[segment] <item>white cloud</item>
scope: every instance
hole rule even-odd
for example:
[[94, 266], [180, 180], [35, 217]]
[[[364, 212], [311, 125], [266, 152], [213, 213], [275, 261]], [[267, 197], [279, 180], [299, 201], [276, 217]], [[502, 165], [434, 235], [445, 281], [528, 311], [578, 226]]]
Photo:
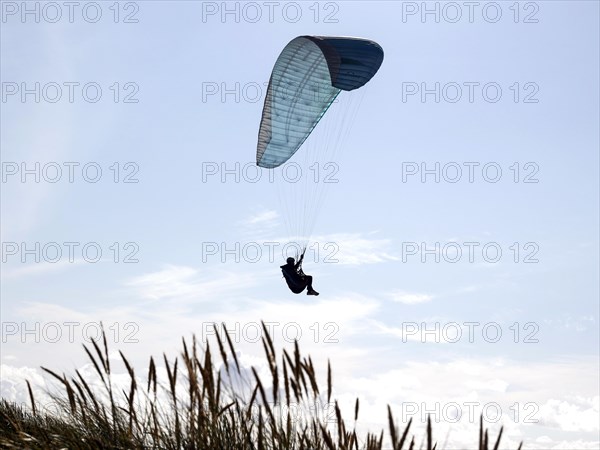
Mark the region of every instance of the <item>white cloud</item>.
[[562, 330], [566, 330], [580, 332], [588, 330], [589, 327], [595, 327], [596, 320], [594, 316], [590, 315], [575, 317], [568, 315], [563, 318], [551, 319], [544, 319], [544, 322], [549, 325]]
[[435, 297], [432, 295], [420, 293], [410, 293], [402, 291], [395, 291], [388, 294], [388, 295], [393, 301], [405, 304], [416, 304], [423, 303], [431, 301]]
[[254, 214], [244, 219], [241, 223], [247, 226], [257, 226], [270, 228], [274, 227], [278, 224], [279, 214], [274, 210], [264, 210]]
[[[540, 363], [498, 359], [468, 359], [462, 358], [445, 361], [400, 361], [395, 369], [375, 370], [372, 374], [361, 376], [345, 373], [341, 378], [334, 373], [336, 381], [336, 393], [343, 397], [346, 411], [350, 410], [357, 395], [361, 402], [362, 429], [385, 428], [386, 418], [385, 404], [390, 404], [397, 419], [403, 423], [413, 416], [417, 430], [423, 431], [428, 410], [434, 415], [434, 434], [440, 442], [447, 431], [450, 435], [448, 448], [471, 448], [476, 438], [479, 416], [483, 411], [486, 424], [497, 432], [501, 425], [505, 427], [501, 448], [516, 448], [519, 441], [524, 440], [524, 448], [544, 449], [559, 448], [593, 448], [594, 433], [599, 430], [597, 384], [597, 374], [591, 373], [584, 379], [579, 375], [597, 365], [597, 360], [573, 361], [567, 366], [562, 363]], [[565, 388], [568, 384], [575, 391], [592, 393], [588, 396], [568, 396]], [[452, 423], [455, 404], [459, 405], [462, 415], [456, 423]], [[563, 440], [568, 436], [565, 432], [579, 432], [576, 441]], [[494, 422], [497, 404], [502, 416]], [[571, 381], [579, 377], [579, 384], [576, 388]], [[540, 434], [547, 435], [542, 441], [537, 441]], [[587, 441], [582, 432], [591, 433]], [[515, 415], [515, 408], [519, 411], [518, 420]], [[473, 415], [468, 411], [473, 407]]]
[[39, 370], [28, 367], [18, 367], [2, 364], [0, 367], [0, 391], [2, 398], [16, 403], [23, 406], [30, 406], [31, 404], [29, 395], [26, 384], [26, 380], [30, 381], [35, 400], [45, 403], [51, 402], [47, 392], [47, 386], [45, 378], [41, 374]]
[[371, 264], [399, 260], [399, 258], [392, 253], [391, 243], [391, 239], [374, 239], [367, 237], [360, 233], [341, 233], [335, 234], [316, 236], [311, 240], [311, 243], [318, 243], [322, 253], [326, 253], [324, 247], [327, 244], [333, 244], [335, 251], [330, 251], [326, 256], [333, 259], [337, 264], [348, 265], [354, 265]]
[[[390, 327], [379, 321], [373, 320], [372, 323], [374, 328], [384, 335], [390, 335], [401, 339], [402, 342], [405, 343], [409, 341], [416, 342], [421, 342], [422, 338], [420, 334], [412, 332], [406, 327], [401, 328], [397, 327]], [[445, 341], [437, 339], [439, 343], [445, 343]]]
[[265, 222], [270, 223], [277, 219], [279, 216], [277, 212], [273, 210], [268, 210], [252, 216], [246, 220], [246, 223], [252, 224], [265, 223]]
[[42, 275], [52, 272], [62, 271], [85, 263], [84, 259], [75, 259], [71, 263], [67, 258], [53, 263], [46, 262], [23, 265], [20, 267], [13, 269], [4, 269], [0, 279], [5, 280], [33, 276]]
[[549, 399], [539, 407], [540, 424], [542, 425], [560, 429], [566, 431], [583, 432], [597, 432], [599, 429], [599, 420], [600, 416], [599, 403], [599, 395], [592, 397], [573, 397], [565, 399]]
[[207, 272], [185, 266], [168, 265], [162, 270], [135, 277], [127, 282], [126, 285], [135, 289], [137, 294], [142, 298], [154, 300], [168, 299], [187, 300], [191, 299], [209, 301], [214, 300], [214, 295], [228, 293], [241, 290], [258, 284], [257, 277], [247, 273], [222, 271], [218, 272], [213, 271]]
[[18, 313], [23, 317], [27, 318], [29, 323], [32, 324], [32, 321], [43, 321], [47, 323], [53, 322], [62, 323], [66, 320], [84, 323], [91, 320], [91, 315], [86, 313], [69, 308], [62, 305], [56, 304], [37, 302], [28, 302], [18, 309]]

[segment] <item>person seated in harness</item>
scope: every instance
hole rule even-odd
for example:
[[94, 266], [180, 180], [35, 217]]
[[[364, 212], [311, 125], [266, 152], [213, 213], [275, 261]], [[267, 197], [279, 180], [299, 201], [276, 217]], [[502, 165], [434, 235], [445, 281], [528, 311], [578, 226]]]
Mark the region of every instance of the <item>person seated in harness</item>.
[[303, 253], [296, 264], [295, 259], [292, 257], [287, 258], [285, 265], [280, 266], [284, 277], [288, 286], [293, 293], [298, 294], [302, 292], [306, 287], [307, 291], [307, 295], [314, 295], [318, 297], [319, 293], [313, 289], [312, 284], [313, 277], [309, 275], [304, 274], [301, 267], [304, 255]]

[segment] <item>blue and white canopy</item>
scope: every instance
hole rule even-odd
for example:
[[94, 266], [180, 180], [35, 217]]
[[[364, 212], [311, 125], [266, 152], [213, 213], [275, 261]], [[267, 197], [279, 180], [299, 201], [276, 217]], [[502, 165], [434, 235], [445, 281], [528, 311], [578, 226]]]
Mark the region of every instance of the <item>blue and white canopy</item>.
[[292, 40], [283, 50], [276, 62], [271, 76], [265, 100], [259, 132], [256, 161], [258, 166], [266, 168], [275, 168], [286, 162], [301, 146], [338, 95], [342, 90], [349, 91], [359, 88], [365, 84], [375, 75], [383, 61], [383, 49], [376, 43], [366, 39], [342, 37], [301, 36]]

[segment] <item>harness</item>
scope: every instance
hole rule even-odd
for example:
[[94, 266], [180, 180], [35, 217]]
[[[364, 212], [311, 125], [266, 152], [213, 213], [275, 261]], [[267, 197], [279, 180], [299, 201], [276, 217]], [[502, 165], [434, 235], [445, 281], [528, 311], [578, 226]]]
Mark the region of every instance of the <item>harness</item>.
[[288, 272], [285, 268], [287, 266], [281, 266], [283, 276], [288, 286], [293, 292], [297, 293], [302, 292], [306, 286], [304, 282], [304, 277], [305, 275], [301, 269], [302, 268], [298, 268], [296, 272], [297, 276], [301, 279], [299, 280]]

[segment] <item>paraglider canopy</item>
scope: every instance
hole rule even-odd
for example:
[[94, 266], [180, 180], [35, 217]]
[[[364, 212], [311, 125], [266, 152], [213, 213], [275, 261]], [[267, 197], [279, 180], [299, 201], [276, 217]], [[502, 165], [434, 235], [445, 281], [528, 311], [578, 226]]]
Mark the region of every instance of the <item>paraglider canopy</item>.
[[368, 82], [378, 70], [383, 60], [383, 50], [378, 44], [370, 40], [346, 37], [301, 36], [292, 40], [283, 50], [276, 62], [268, 86], [259, 132], [256, 160], [258, 166], [266, 168], [275, 168], [287, 161], [302, 145], [341, 90], [349, 91], [359, 88]]

